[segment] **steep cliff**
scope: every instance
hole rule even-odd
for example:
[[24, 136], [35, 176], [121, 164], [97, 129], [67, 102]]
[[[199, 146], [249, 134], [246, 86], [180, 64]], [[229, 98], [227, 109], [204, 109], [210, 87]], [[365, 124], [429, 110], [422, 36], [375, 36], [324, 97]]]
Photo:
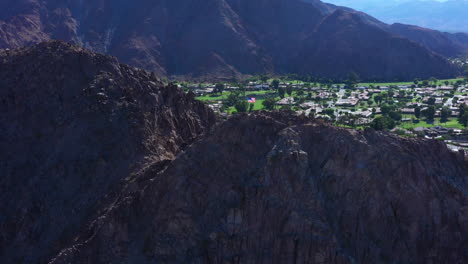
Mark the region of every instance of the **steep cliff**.
[[333, 127], [300, 117], [293, 117], [287, 113], [259, 113], [237, 116], [218, 126], [213, 132], [178, 157], [163, 171], [156, 173], [149, 168], [144, 174], [151, 179], [151, 184], [133, 183], [126, 188], [133, 189], [110, 206], [58, 255], [50, 263], [327, 263], [463, 263], [467, 261], [468, 214], [467, 199], [468, 164], [462, 157], [448, 151], [444, 144], [437, 141], [404, 139], [387, 134], [371, 131], [360, 132]]
[[132, 180], [138, 172], [147, 166], [162, 167], [209, 129], [215, 123], [215, 117], [210, 109], [176, 87], [165, 85], [148, 72], [121, 64], [114, 58], [96, 54], [59, 42], [49, 42], [30, 48], [0, 52], [0, 201], [0, 263], [41, 263], [47, 257], [61, 247], [62, 242], [69, 239], [83, 223], [95, 213], [99, 202], [111, 198], [124, 182]]

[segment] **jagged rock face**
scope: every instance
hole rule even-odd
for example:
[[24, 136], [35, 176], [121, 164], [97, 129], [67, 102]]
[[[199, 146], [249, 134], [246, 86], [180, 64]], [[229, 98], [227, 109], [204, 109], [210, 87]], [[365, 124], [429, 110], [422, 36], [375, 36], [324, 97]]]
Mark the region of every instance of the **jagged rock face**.
[[371, 131], [361, 132], [336, 128], [299, 117], [276, 113], [235, 116], [217, 127], [212, 134], [194, 145], [176, 159], [163, 171], [156, 173], [150, 168], [143, 173], [150, 182], [135, 183], [130, 187], [133, 191], [121, 197], [62, 251], [51, 263], [316, 263], [465, 263], [468, 259], [466, 252], [468, 232], [467, 181], [468, 162], [447, 150], [443, 143], [437, 141], [404, 139], [390, 135]]
[[[296, 73], [333, 78], [346, 78], [352, 70], [368, 80], [438, 77], [453, 77], [458, 71], [442, 57], [432, 53], [434, 44], [423, 40], [418, 44], [405, 38], [396, 38], [387, 25], [355, 10], [328, 5], [316, 0], [160, 0], [156, 1], [92, 0], [70, 1], [4, 0], [0, 5], [0, 48], [17, 47], [51, 39], [60, 39], [77, 43], [98, 52], [114, 55], [126, 63], [151, 70], [160, 75], [180, 76], [195, 78], [231, 78], [246, 74], [274, 73], [279, 74]], [[460, 51], [460, 47], [447, 41], [437, 45], [444, 54]]]
[[118, 190], [121, 183], [134, 178], [137, 173], [150, 164], [156, 167], [172, 159], [214, 124], [215, 116], [209, 108], [173, 86], [166, 87], [151, 73], [121, 64], [114, 58], [96, 54], [59, 42], [51, 42], [28, 48], [0, 53], [0, 172], [0, 263], [41, 263], [67, 240], [85, 220], [93, 215], [98, 203], [106, 197], [112, 197], [111, 191]]

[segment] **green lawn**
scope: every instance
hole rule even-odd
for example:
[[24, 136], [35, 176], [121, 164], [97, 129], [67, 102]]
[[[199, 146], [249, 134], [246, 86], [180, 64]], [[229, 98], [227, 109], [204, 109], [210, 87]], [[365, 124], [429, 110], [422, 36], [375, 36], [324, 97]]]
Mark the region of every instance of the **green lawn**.
[[195, 98], [201, 101], [217, 101], [226, 99], [228, 95], [228, 93], [223, 93], [221, 97], [221, 95], [213, 96], [211, 94], [197, 97]]
[[453, 118], [447, 122], [443, 123], [440, 122], [440, 118], [436, 118], [436, 120], [432, 123], [428, 123], [425, 121], [420, 120], [418, 123], [413, 123], [412, 121], [408, 122], [402, 122], [398, 127], [406, 129], [413, 129], [419, 127], [423, 127], [427, 128], [431, 127], [440, 126], [448, 128], [464, 129], [464, 127], [460, 124], [458, 122], [456, 118]]
[[[266, 90], [261, 90], [263, 91], [254, 91], [246, 92], [244, 97], [246, 101], [248, 97], [254, 97], [257, 99], [253, 110], [260, 110], [264, 109], [263, 103], [264, 99], [264, 96], [270, 94], [275, 94], [275, 92]], [[215, 96], [209, 95], [208, 95], [197, 97], [198, 100], [206, 102], [215, 101], [220, 101], [225, 100], [229, 96], [230, 92], [223, 92], [222, 96], [220, 95]], [[227, 111], [231, 113], [236, 110], [235, 109], [234, 107], [230, 107]]]
[[[415, 83], [413, 82], [386, 82], [384, 83], [360, 83], [359, 86], [367, 86], [371, 85], [376, 86], [381, 86], [400, 85], [411, 85]], [[438, 80], [437, 85], [445, 85], [445, 81], [454, 82], [458, 81], [459, 80], [463, 81], [465, 79], [461, 78], [455, 78], [457, 79], [452, 79]]]
[[382, 86], [399, 85], [408, 85], [415, 84], [412, 82], [398, 82], [394, 83], [359, 83], [358, 86], [368, 86], [373, 85], [374, 87], [377, 86]]
[[[264, 108], [263, 104], [262, 104], [264, 100], [256, 100], [256, 103], [254, 104], [254, 108], [253, 110], [255, 111], [259, 110], [263, 110]], [[231, 107], [226, 110], [230, 113], [234, 113], [232, 112], [236, 111], [235, 107]]]
[[[211, 94], [197, 97], [195, 98], [201, 101], [218, 101], [226, 99], [229, 96], [230, 92], [223, 92], [221, 97], [221, 95], [212, 96]], [[261, 95], [271, 94], [275, 93], [272, 91], [266, 90], [263, 90], [259, 91], [249, 91], [245, 93], [245, 97], [253, 97]]]

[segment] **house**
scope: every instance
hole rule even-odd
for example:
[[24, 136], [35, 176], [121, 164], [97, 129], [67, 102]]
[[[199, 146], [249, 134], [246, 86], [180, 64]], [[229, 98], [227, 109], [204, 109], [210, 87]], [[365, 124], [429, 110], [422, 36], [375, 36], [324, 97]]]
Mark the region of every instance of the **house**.
[[[226, 85], [225, 90], [238, 90], [239, 88], [240, 87], [232, 86], [227, 86]], [[247, 90], [247, 87], [246, 88]]]
[[415, 109], [411, 108], [402, 108], [401, 111], [402, 114], [413, 114], [415, 113]]
[[379, 89], [369, 89], [368, 92], [371, 93], [380, 93], [383, 91]]
[[286, 97], [282, 99], [277, 102], [277, 105], [290, 105], [295, 103], [294, 98], [292, 97]]
[[319, 106], [315, 107], [315, 108], [313, 107], [303, 111], [300, 111], [297, 113], [302, 114], [302, 113], [308, 116], [311, 114], [309, 113], [314, 113], [319, 114], [323, 112], [323, 108], [322, 108]]
[[313, 102], [306, 102], [300, 105], [300, 107], [304, 109], [315, 108], [319, 107], [321, 106]]
[[212, 110], [216, 112], [220, 112], [220, 110], [222, 106], [223, 105], [221, 101], [217, 101], [219, 102], [213, 104], [209, 104], [209, 106]]
[[447, 91], [452, 91], [454, 88], [451, 86], [442, 86], [438, 88], [440, 89], [438, 90]]
[[255, 88], [259, 90], [268, 90], [270, 88], [268, 84], [257, 84], [259, 85], [255, 85]]
[[204, 89], [199, 89], [195, 90], [195, 94], [198, 96], [202, 96], [203, 95], [212, 93], [214, 89], [212, 88], [208, 88]]
[[424, 104], [421, 103], [409, 102], [405, 104], [407, 105], [405, 106], [416, 106], [414, 107], [418, 106], [422, 106]]
[[316, 97], [319, 97], [321, 99], [327, 99], [331, 97], [331, 94], [327, 92], [321, 92], [319, 93], [318, 93]]
[[436, 134], [441, 135], [443, 135], [447, 134], [451, 131], [449, 129], [442, 127], [439, 126], [435, 127], [428, 129]]
[[425, 133], [426, 129], [427, 128], [421, 127], [416, 127], [418, 128], [414, 128], [414, 132], [419, 133], [417, 132], [424, 133]]
[[444, 98], [440, 97], [436, 97], [438, 98], [434, 98], [436, 99], [435, 104], [443, 104], [444, 100]]
[[369, 99], [368, 93], [366, 92], [362, 93], [361, 93], [358, 95], [357, 96], [358, 99], [364, 101], [368, 101]]
[[367, 110], [365, 111], [357, 111], [351, 114], [358, 116], [361, 116], [367, 118], [368, 118], [372, 115], [372, 111]]
[[357, 98], [350, 98], [346, 99], [338, 99], [336, 103], [337, 106], [355, 106], [359, 103], [359, 99]]
[[355, 125], [365, 125], [370, 123], [373, 121], [369, 118], [358, 118], [355, 123]]

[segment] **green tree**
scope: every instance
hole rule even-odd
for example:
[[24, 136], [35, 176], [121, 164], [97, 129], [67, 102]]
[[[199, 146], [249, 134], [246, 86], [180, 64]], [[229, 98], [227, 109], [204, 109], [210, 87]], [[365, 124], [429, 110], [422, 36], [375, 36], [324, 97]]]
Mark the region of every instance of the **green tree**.
[[394, 111], [390, 111], [392, 112], [389, 112], [389, 117], [396, 121], [401, 121], [402, 119], [402, 114], [398, 112]]
[[415, 109], [415, 113], [414, 113], [416, 118], [419, 119], [421, 116], [421, 109], [418, 105]]
[[383, 98], [382, 97], [381, 95], [378, 95], [374, 96], [374, 102], [379, 105], [381, 104], [379, 103], [381, 103]]
[[451, 114], [451, 112], [450, 108], [446, 107], [443, 107], [441, 111], [441, 122], [446, 122], [448, 121]]
[[272, 87], [274, 90], [278, 90], [280, 83], [281, 82], [277, 79], [274, 79], [272, 82]]
[[459, 118], [459, 123], [463, 125], [464, 127], [468, 127], [468, 111], [466, 112], [462, 115]]
[[255, 104], [253, 103], [249, 103], [249, 110], [247, 111], [252, 112], [254, 110]]
[[238, 113], [242, 113], [247, 112], [247, 111], [249, 108], [249, 104], [248, 102], [244, 100], [242, 100], [238, 101], [235, 105], [235, 109], [236, 109]]
[[324, 110], [324, 113], [333, 119], [335, 118], [335, 110], [331, 108], [328, 108]]
[[262, 104], [265, 108], [265, 109], [269, 110], [273, 110], [275, 109], [276, 101], [274, 98], [269, 98], [265, 99], [262, 103]]
[[461, 124], [465, 127], [467, 127], [468, 125], [468, 106], [465, 104], [461, 104], [460, 107], [460, 111], [458, 121]]
[[231, 107], [236, 105], [241, 99], [241, 92], [239, 91], [232, 91], [227, 98], [224, 103], [226, 106], [227, 107]]
[[286, 89], [286, 92], [290, 97], [293, 93], [293, 87], [290, 85], [288, 85]]
[[386, 104], [385, 104], [381, 106], [381, 109], [382, 115], [387, 116], [390, 112], [391, 110], [392, 112], [392, 107], [390, 105]]
[[223, 92], [225, 88], [225, 85], [221, 83], [217, 83], [215, 86], [214, 91], [212, 92], [220, 94], [222, 95]]
[[430, 105], [435, 105], [436, 99], [433, 97], [432, 97], [428, 99], [427, 104]]
[[285, 96], [285, 89], [283, 87], [279, 87], [278, 92], [278, 93], [280, 97], [280, 98], [284, 98]]
[[433, 106], [429, 106], [428, 108], [423, 111], [422, 110], [422, 114], [426, 117], [426, 119], [431, 121], [434, 120], [435, 115], [436, 111], [435, 107]]
[[371, 122], [370, 127], [371, 127], [376, 130], [380, 130], [393, 129], [395, 126], [396, 125], [394, 120], [388, 117], [384, 116], [381, 116], [376, 118]]
[[269, 77], [268, 75], [262, 75], [261, 74], [260, 79], [262, 82], [262, 83], [266, 83], [268, 81]]
[[402, 98], [405, 98], [406, 97], [406, 93], [408, 93], [404, 90], [400, 90], [399, 92], [399, 96]]

